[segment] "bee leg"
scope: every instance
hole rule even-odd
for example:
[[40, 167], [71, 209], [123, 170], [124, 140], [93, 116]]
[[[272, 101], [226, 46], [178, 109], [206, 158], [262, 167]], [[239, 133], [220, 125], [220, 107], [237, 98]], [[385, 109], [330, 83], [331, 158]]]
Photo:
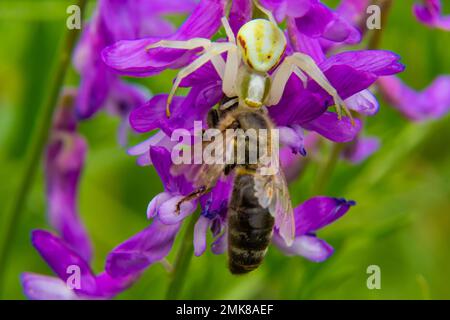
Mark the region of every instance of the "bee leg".
[[188, 195], [181, 199], [176, 205], [176, 214], [179, 214], [181, 209], [181, 205], [185, 202], [191, 201], [200, 197], [206, 194], [211, 191], [211, 188], [207, 188], [204, 186], [202, 186]]

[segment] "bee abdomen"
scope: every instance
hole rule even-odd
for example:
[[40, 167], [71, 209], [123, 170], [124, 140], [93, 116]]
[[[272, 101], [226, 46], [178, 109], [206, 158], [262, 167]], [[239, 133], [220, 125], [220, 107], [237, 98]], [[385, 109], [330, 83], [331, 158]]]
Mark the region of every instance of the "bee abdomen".
[[[247, 228], [250, 223], [243, 221], [242, 217], [246, 215], [245, 213], [238, 213], [233, 210], [229, 210], [229, 232], [228, 236], [229, 250], [229, 268], [232, 274], [241, 274], [249, 272], [255, 269], [261, 264], [263, 260], [271, 240], [273, 224], [269, 222], [266, 228]], [[261, 215], [265, 215], [264, 211]]]
[[253, 179], [252, 175], [238, 175], [236, 178], [233, 193], [228, 212], [228, 242], [229, 268], [232, 274], [241, 274], [249, 272], [255, 269], [261, 264], [263, 260], [271, 240], [273, 229], [274, 219], [268, 210], [261, 207], [255, 197], [253, 189]]

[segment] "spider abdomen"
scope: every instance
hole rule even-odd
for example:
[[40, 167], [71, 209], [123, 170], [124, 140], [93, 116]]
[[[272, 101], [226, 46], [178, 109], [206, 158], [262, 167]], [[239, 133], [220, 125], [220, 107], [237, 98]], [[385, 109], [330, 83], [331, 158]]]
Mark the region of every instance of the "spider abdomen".
[[263, 19], [256, 19], [248, 22], [242, 26], [237, 35], [237, 43], [244, 61], [251, 69], [264, 73], [267, 72], [277, 65], [281, 58], [286, 48], [286, 39], [279, 27], [270, 21]]

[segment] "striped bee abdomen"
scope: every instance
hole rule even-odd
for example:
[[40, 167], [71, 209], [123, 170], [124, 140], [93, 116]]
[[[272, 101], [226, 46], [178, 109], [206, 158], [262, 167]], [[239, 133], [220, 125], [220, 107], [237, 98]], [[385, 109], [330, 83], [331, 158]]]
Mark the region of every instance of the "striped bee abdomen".
[[250, 172], [241, 174], [239, 169], [235, 178], [233, 191], [228, 211], [228, 240], [229, 268], [232, 274], [241, 274], [249, 272], [255, 269], [262, 263], [269, 244], [271, 240], [274, 223], [274, 219], [268, 210], [261, 207], [255, 195], [254, 184], [255, 174]]

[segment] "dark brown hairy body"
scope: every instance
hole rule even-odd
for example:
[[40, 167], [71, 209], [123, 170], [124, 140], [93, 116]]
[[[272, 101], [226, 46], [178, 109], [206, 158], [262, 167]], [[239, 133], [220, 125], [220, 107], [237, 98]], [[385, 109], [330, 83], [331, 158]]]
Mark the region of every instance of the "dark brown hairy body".
[[254, 189], [255, 177], [254, 173], [244, 171], [246, 170], [237, 169], [232, 195], [228, 208], [228, 262], [231, 273], [236, 274], [241, 274], [246, 273], [255, 269], [262, 263], [272, 236], [274, 223], [274, 219], [268, 210], [261, 207], [254, 193]]

